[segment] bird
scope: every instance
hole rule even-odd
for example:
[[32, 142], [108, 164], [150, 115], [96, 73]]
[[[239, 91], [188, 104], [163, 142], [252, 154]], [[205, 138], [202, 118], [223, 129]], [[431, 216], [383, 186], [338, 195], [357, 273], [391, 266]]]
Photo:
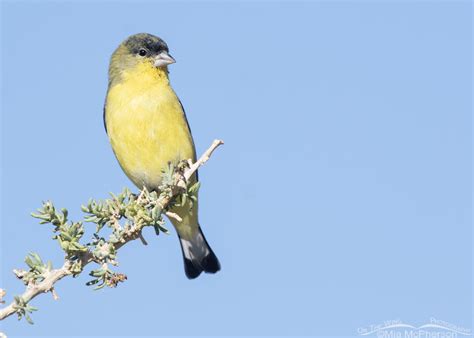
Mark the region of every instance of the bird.
[[[116, 48], [110, 59], [108, 74], [108, 86], [103, 113], [104, 126], [113, 150], [121, 168], [137, 188], [158, 191], [162, 178], [162, 173], [167, 165], [190, 159], [196, 162], [196, 150], [188, 121], [182, 103], [170, 84], [168, 66], [176, 62], [169, 52], [168, 46], [163, 39], [148, 33], [140, 33], [129, 36]], [[206, 240], [198, 221], [198, 202], [187, 201], [184, 206], [173, 206], [170, 211], [179, 215], [182, 220], [170, 219], [178, 235], [183, 256], [185, 273], [190, 280], [198, 277], [202, 272], [215, 273], [220, 270], [220, 262]], [[199, 181], [197, 172], [190, 178], [190, 184]]]

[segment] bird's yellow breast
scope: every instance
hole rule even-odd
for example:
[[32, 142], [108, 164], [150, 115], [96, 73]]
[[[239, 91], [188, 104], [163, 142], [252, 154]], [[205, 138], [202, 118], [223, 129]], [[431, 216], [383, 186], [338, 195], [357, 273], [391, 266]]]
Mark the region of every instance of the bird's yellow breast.
[[115, 155], [124, 171], [137, 187], [141, 188], [145, 186], [149, 189], [154, 189], [159, 186], [162, 174], [161, 172], [168, 162], [176, 162], [183, 159], [195, 159], [195, 150], [184, 112], [178, 98], [170, 85], [166, 71], [144, 63], [122, 74], [121, 80], [111, 86], [107, 94], [105, 119], [107, 130]]

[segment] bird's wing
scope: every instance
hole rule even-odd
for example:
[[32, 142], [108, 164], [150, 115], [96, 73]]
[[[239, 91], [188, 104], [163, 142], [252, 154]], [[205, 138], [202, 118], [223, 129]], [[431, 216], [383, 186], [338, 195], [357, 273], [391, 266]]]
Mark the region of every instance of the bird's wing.
[[[104, 103], [103, 112], [103, 122], [104, 128], [106, 132], [107, 135], [106, 115], [106, 102]], [[189, 124], [188, 127], [189, 129]]]
[[[181, 106], [184, 116], [188, 129], [189, 133], [191, 136], [191, 138], [194, 150], [194, 154], [195, 158], [192, 160], [195, 161], [197, 160], [196, 156], [196, 150], [193, 137], [192, 136], [191, 128], [190, 127], [186, 114], [184, 107], [180, 99], [178, 97], [178, 100]], [[197, 169], [195, 173], [196, 177], [196, 181], [199, 181], [198, 176], [198, 172]]]

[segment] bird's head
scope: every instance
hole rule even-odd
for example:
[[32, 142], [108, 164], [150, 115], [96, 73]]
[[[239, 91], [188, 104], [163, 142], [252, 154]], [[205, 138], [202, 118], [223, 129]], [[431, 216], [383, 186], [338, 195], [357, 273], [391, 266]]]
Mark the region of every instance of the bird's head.
[[136, 68], [137, 66], [157, 68], [167, 73], [167, 66], [177, 61], [169, 54], [169, 49], [166, 43], [159, 37], [146, 33], [140, 33], [131, 36], [121, 43], [119, 47], [115, 51], [112, 56], [110, 63], [109, 74], [109, 79], [112, 83], [116, 77], [120, 77], [124, 71], [130, 70]]

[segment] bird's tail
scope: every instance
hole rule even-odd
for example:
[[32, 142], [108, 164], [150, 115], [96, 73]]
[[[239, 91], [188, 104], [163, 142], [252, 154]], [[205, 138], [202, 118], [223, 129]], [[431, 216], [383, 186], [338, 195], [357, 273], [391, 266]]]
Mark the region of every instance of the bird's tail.
[[203, 271], [207, 273], [215, 273], [220, 270], [220, 264], [216, 256], [207, 242], [199, 225], [198, 230], [194, 236], [190, 240], [179, 237], [181, 245], [183, 256], [186, 276], [190, 279], [193, 279], [199, 276]]

